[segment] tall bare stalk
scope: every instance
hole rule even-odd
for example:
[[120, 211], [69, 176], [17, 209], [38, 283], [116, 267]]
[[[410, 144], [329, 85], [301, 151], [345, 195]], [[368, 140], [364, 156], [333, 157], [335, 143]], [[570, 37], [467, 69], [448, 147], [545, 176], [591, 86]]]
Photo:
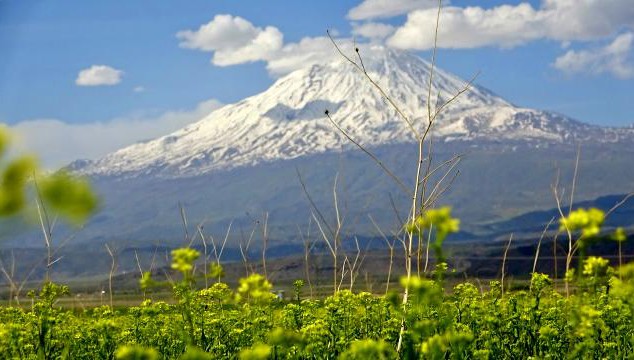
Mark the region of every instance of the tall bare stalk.
[[390, 242], [386, 235], [385, 235], [371, 215], [367, 215], [372, 223], [385, 242], [389, 249], [389, 264], [387, 277], [386, 282], [385, 293], [387, 296], [391, 279], [393, 264], [394, 249], [395, 241]]
[[205, 288], [206, 290], [209, 286], [208, 281], [208, 254], [207, 243], [205, 237], [203, 233], [203, 227], [198, 225], [197, 230], [200, 236], [203, 247], [204, 256], [203, 259], [203, 265], [204, 267], [203, 274], [205, 282]]
[[[568, 239], [568, 247], [566, 255], [565, 270], [565, 276], [569, 273], [570, 268], [574, 254], [576, 250], [579, 239], [574, 242], [572, 232], [568, 227], [566, 223], [563, 223]], [[576, 186], [581, 147], [578, 146], [572, 182], [572, 188], [569, 201], [568, 212], [568, 217], [572, 211], [574, 199], [574, 194]], [[562, 199], [563, 194], [559, 195], [559, 180], [560, 174], [558, 170], [555, 182], [552, 187], [553, 195], [554, 195], [558, 211], [562, 220], [566, 217], [562, 209]], [[564, 282], [566, 296], [570, 296], [570, 290], [569, 283], [566, 279]]]
[[503, 255], [503, 259], [501, 271], [501, 292], [502, 298], [504, 295], [505, 283], [506, 263], [506, 262], [508, 251], [512, 242], [513, 237], [512, 233], [509, 238], [509, 240], [505, 248], [504, 254]]
[[539, 239], [536, 250], [534, 260], [532, 271], [532, 273], [535, 273], [536, 271], [537, 262], [539, 257], [541, 245], [543, 239], [546, 233], [551, 225], [554, 221], [556, 217], [552, 217], [547, 224], [544, 229]]
[[106, 249], [108, 253], [111, 258], [111, 266], [109, 274], [109, 299], [110, 307], [112, 310], [113, 306], [113, 278], [116, 268], [116, 261], [114, 253], [108, 245], [109, 244], [104, 244]]
[[370, 243], [368, 242], [365, 249], [362, 251], [357, 237], [355, 235], [354, 240], [355, 240], [356, 252], [354, 260], [351, 264], [350, 273], [350, 283], [349, 290], [352, 291], [357, 278], [359, 274], [359, 271], [366, 257], [368, 249]]
[[[357, 47], [355, 50], [358, 62], [354, 60], [343, 52], [328, 32], [328, 35], [339, 54], [357, 69], [390, 105], [407, 125], [418, 144], [418, 155], [413, 192], [379, 159], [361, 144], [350, 136], [331, 116], [329, 111], [325, 110], [325, 115], [330, 121], [342, 134], [370, 157], [387, 175], [391, 177], [402, 190], [412, 198], [408, 221], [414, 222], [419, 215], [435, 202], [435, 197], [430, 196], [427, 192], [428, 181], [430, 180], [431, 165], [423, 166], [424, 161], [430, 162], [431, 158], [425, 156], [426, 143], [429, 143], [428, 150], [430, 154], [432, 149], [431, 132], [437, 118], [442, 111], [459, 96], [470, 88], [477, 74], [461, 89], [447, 101], [432, 109], [431, 101], [438, 35], [438, 30], [442, 5], [442, 0], [439, 0], [434, 37], [434, 44], [429, 76], [429, 87], [427, 93], [427, 124], [424, 124], [422, 132], [417, 130], [416, 124], [412, 123], [400, 108], [367, 72]], [[408, 280], [412, 278], [412, 263], [415, 234], [410, 232], [407, 237], [406, 256], [406, 276]], [[400, 353], [402, 345], [403, 335], [405, 331], [405, 318], [403, 318], [397, 349]], [[409, 289], [407, 285], [404, 291], [402, 303], [405, 310], [409, 297]], [[454, 169], [450, 168], [442, 178], [441, 181]], [[441, 189], [437, 183], [435, 187], [437, 192]]]
[[[139, 274], [140, 278], [143, 278], [143, 271], [138, 254], [137, 250], [134, 251], [134, 252], [138, 270], [139, 270]], [[144, 301], [146, 298], [146, 292], [145, 288], [142, 287], [142, 292]]]
[[557, 244], [558, 236], [558, 232], [553, 238], [553, 248], [554, 268], [554, 279], [556, 280], [558, 277], [558, 254], [557, 250], [558, 242]]
[[268, 279], [267, 267], [266, 266], [266, 253], [268, 242], [268, 212], [265, 212], [262, 225], [262, 239], [263, 243], [262, 250], [262, 263], [264, 275], [265, 278]]
[[[253, 238], [258, 225], [259, 224], [255, 223], [252, 229], [248, 239], [244, 243], [244, 235], [242, 236], [242, 240], [239, 246], [244, 267], [245, 267], [245, 276], [249, 276], [250, 272], [253, 272], [249, 263], [249, 249], [251, 242]], [[214, 243], [212, 237], [212, 244], [216, 244]], [[215, 258], [218, 259], [218, 257]], [[241, 232], [242, 234], [242, 229]]]
[[433, 227], [433, 224], [430, 224], [430, 229], [429, 227], [428, 235], [427, 239], [426, 246], [425, 263], [423, 271], [425, 273], [427, 273], [428, 269], [429, 261], [429, 254], [431, 239], [431, 235]]
[[[342, 282], [338, 277], [343, 277], [343, 273], [347, 262], [343, 262], [341, 274], [338, 270], [339, 265], [338, 260], [340, 256], [339, 251], [341, 244], [341, 233], [343, 229], [344, 222], [339, 209], [337, 188], [339, 173], [335, 175], [332, 192], [336, 218], [334, 228], [329, 225], [322, 213], [316, 205], [307, 189], [306, 185], [298, 169], [296, 169], [297, 175], [303, 190], [313, 209], [312, 213], [312, 217], [316, 224], [319, 230], [321, 235], [329, 250], [333, 260], [333, 293], [336, 294]], [[348, 260], [344, 252], [344, 260]], [[327, 229], [328, 234], [325, 233]]]
[[312, 221], [312, 218], [309, 218], [308, 227], [306, 237], [301, 230], [298, 225], [298, 231], [302, 240], [304, 247], [304, 255], [305, 275], [306, 279], [309, 289], [310, 297], [313, 298], [313, 288], [311, 280], [310, 272], [310, 268], [311, 252], [315, 244], [315, 242], [310, 241], [310, 233]]
[[10, 270], [7, 270], [0, 256], [0, 271], [2, 272], [10, 286], [9, 301], [9, 306], [11, 306], [14, 297], [18, 290], [17, 284], [14, 278], [15, 276], [15, 259], [14, 254], [12, 249], [11, 254], [12, 262]]
[[45, 280], [46, 282], [50, 281], [50, 270], [53, 264], [52, 256], [53, 252], [52, 245], [52, 234], [54, 223], [55, 222], [51, 222], [48, 212], [44, 204], [42, 195], [38, 184], [37, 179], [35, 174], [33, 174], [34, 184], [36, 192], [36, 207], [41, 228], [44, 237], [47, 254], [46, 265], [46, 269]]

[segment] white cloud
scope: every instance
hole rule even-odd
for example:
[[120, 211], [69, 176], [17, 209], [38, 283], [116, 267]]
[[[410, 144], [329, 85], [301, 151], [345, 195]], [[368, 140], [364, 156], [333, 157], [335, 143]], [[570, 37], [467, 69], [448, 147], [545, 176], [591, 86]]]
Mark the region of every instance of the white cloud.
[[306, 37], [295, 43], [283, 44], [283, 35], [277, 28], [270, 26], [260, 28], [240, 17], [229, 15], [216, 15], [212, 21], [199, 27], [196, 31], [186, 30], [176, 33], [177, 38], [181, 40], [180, 47], [213, 53], [211, 61], [216, 66], [227, 66], [259, 61], [266, 62], [269, 73], [274, 76], [281, 76], [302, 67], [316, 63], [329, 61], [334, 58], [334, 48], [328, 37]]
[[280, 76], [310, 65], [318, 63], [326, 63], [331, 61], [336, 58], [335, 48], [329, 38], [325, 37], [305, 37], [297, 43], [291, 43], [284, 46], [276, 55], [268, 61], [267, 66], [268, 72], [275, 76]]
[[108, 86], [115, 85], [121, 82], [121, 79], [123, 75], [123, 71], [104, 65], [94, 65], [89, 68], [84, 69], [79, 72], [75, 82], [79, 86]]
[[137, 86], [133, 88], [133, 91], [136, 93], [141, 93], [146, 91], [145, 87], [143, 86]]
[[[585, 41], [605, 38], [624, 28], [634, 28], [634, 7], [631, 0], [543, 0], [541, 7], [537, 9], [526, 3], [515, 5], [502, 5], [487, 9], [480, 7], [445, 7], [441, 13], [439, 33], [439, 47], [448, 48], [473, 48], [485, 46], [511, 47], [540, 39], [549, 39], [559, 41]], [[394, 35], [387, 40], [388, 44], [397, 48], [422, 50], [431, 48], [433, 44], [434, 27], [437, 13], [435, 9], [423, 9], [410, 12], [405, 24], [398, 28]]]
[[417, 9], [437, 8], [438, 4], [438, 0], [364, 0], [362, 3], [353, 8], [348, 12], [347, 17], [352, 20], [362, 20], [376, 18], [386, 18], [401, 15]]
[[266, 27], [263, 31], [259, 32], [249, 43], [244, 46], [234, 49], [229, 49], [221, 51], [214, 52], [213, 62], [215, 65], [224, 66], [269, 59], [281, 48], [283, 40], [281, 32], [276, 27]]
[[196, 31], [187, 30], [178, 32], [176, 36], [181, 40], [180, 47], [204, 51], [213, 52], [212, 63], [219, 66], [225, 66], [257, 61], [268, 59], [281, 49], [283, 42], [283, 35], [277, 28], [270, 26], [263, 28], [256, 27], [248, 21], [240, 17], [228, 15], [216, 15], [212, 21], [199, 27]]
[[38, 119], [25, 121], [11, 126], [12, 132], [16, 135], [19, 152], [32, 152], [38, 155], [44, 166], [50, 169], [58, 168], [78, 159], [96, 159], [130, 144], [168, 134], [202, 118], [222, 105], [216, 100], [211, 99], [198, 104], [196, 108], [191, 110], [170, 111], [156, 116], [133, 116], [113, 119], [105, 122], [74, 124], [55, 119]]
[[563, 55], [557, 58], [553, 64], [554, 67], [561, 71], [569, 74], [580, 73], [600, 74], [604, 73], [608, 73], [618, 78], [625, 79], [634, 77], [634, 63], [632, 59], [632, 46], [634, 42], [634, 33], [628, 32], [618, 36], [609, 44], [604, 47], [595, 49], [578, 51], [570, 50]]
[[562, 41], [571, 40], [594, 40], [607, 37], [624, 28], [634, 28], [634, 3], [630, 0], [543, 0], [542, 8], [539, 13], [548, 18], [544, 22], [547, 27], [547, 34], [549, 38]]
[[379, 40], [384, 39], [394, 33], [395, 29], [393, 26], [387, 24], [371, 22], [360, 24], [354, 23], [352, 24], [353, 28], [352, 31], [353, 35], [358, 35], [370, 39], [375, 40]]
[[[501, 5], [490, 8], [449, 6], [442, 9], [438, 45], [442, 48], [474, 48], [488, 46], [510, 48], [541, 39], [547, 39], [561, 42], [564, 49], [576, 42], [584, 42], [604, 39], [624, 30], [634, 28], [634, 7], [629, 0], [543, 0], [537, 9], [527, 2], [514, 5]], [[229, 15], [218, 15], [195, 30], [185, 30], [177, 33], [181, 47], [214, 53], [210, 62], [218, 66], [226, 66], [258, 61], [264, 61], [271, 76], [280, 76], [310, 64], [327, 62], [336, 58], [333, 46], [327, 37], [306, 37], [295, 43], [283, 43], [283, 33], [273, 26], [259, 27], [240, 17]], [[352, 22], [352, 34], [397, 48], [415, 50], [429, 50], [435, 42], [433, 37], [437, 13], [437, 0], [366, 0], [348, 12], [349, 19], [368, 19], [393, 16], [409, 12], [405, 23], [398, 27], [378, 22]], [[619, 61], [613, 64], [611, 72], [627, 73], [627, 66], [623, 65], [619, 71]]]

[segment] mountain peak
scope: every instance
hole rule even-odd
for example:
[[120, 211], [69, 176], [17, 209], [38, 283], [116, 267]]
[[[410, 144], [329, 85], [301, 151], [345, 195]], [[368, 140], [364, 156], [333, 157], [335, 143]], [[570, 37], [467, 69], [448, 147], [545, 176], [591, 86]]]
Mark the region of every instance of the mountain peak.
[[[349, 141], [332, 126], [324, 115], [326, 108], [335, 120], [356, 140], [369, 147], [414, 141], [413, 136], [405, 123], [360, 72], [343, 58], [330, 63], [308, 66], [279, 79], [266, 91], [215, 111], [199, 121], [173, 133], [148, 142], [131, 145], [94, 162], [77, 164], [73, 168], [78, 172], [91, 175], [125, 175], [129, 176], [150, 175], [170, 177], [192, 176], [217, 170], [253, 165], [263, 162], [288, 159], [350, 147]], [[448, 140], [476, 140], [480, 139], [561, 142], [583, 139], [594, 139], [598, 141], [619, 141], [633, 138], [634, 130], [608, 129], [583, 124], [560, 115], [536, 110], [518, 108], [484, 88], [474, 85], [455, 102], [439, 118], [432, 134]], [[360, 52], [363, 64], [369, 75], [399, 106], [411, 123], [422, 129], [427, 123], [427, 90], [429, 86], [430, 63], [409, 53], [381, 46], [364, 45]], [[440, 105], [465, 86], [466, 81], [440, 69], [434, 69], [431, 101], [434, 107]]]

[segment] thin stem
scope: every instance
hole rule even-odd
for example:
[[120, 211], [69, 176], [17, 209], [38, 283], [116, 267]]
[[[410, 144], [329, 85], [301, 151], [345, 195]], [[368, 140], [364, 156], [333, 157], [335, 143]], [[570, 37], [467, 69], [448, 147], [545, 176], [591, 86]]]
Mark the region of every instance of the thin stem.
[[368, 150], [362, 145], [351, 137], [341, 126], [332, 119], [328, 110], [324, 111], [326, 116], [330, 121], [348, 140], [354, 144], [365, 153], [374, 160], [381, 169], [396, 182], [404, 193], [409, 194], [410, 192], [407, 188], [405, 184], [380, 160], [372, 153]]
[[203, 234], [202, 230], [202, 226], [198, 226], [197, 229], [201, 239], [203, 245], [204, 257], [204, 268], [203, 273], [205, 281], [205, 286], [206, 290], [209, 286], [208, 281], [208, 256], [207, 245], [204, 234]]
[[555, 219], [555, 217], [552, 217], [545, 227], [539, 239], [534, 259], [532, 273], [535, 273], [541, 245], [543, 239], [548, 229]]
[[511, 244], [513, 238], [513, 234], [511, 234], [508, 242], [504, 252], [502, 267], [501, 280], [501, 287], [502, 297], [504, 296], [505, 282], [505, 271], [507, 254]]
[[263, 242], [262, 255], [262, 263], [264, 275], [265, 279], [269, 279], [268, 278], [266, 263], [266, 253], [268, 242], [268, 212], [265, 212], [263, 224], [262, 237]]
[[111, 268], [109, 274], [109, 297], [110, 307], [112, 310], [113, 306], [113, 278], [116, 266], [116, 263], [114, 254], [110, 247], [109, 248], [108, 244], [104, 244], [105, 247], [112, 260], [111, 264]]
[[[415, 137], [416, 138], [420, 138], [419, 134], [409, 119], [387, 94], [376, 81], [369, 76], [364, 67], [358, 64], [345, 54], [340, 48], [334, 40], [331, 35], [329, 31], [327, 31], [327, 35], [339, 54], [350, 63], [363, 74], [366, 78], [380, 93], [384, 99], [386, 99], [395, 110], [400, 117], [404, 120]], [[354, 50], [358, 53], [357, 49]]]
[[429, 253], [431, 240], [431, 236], [432, 232], [433, 224], [430, 224], [427, 240], [426, 247], [425, 263], [423, 272], [426, 273], [427, 273], [429, 261]]
[[572, 209], [574, 201], [574, 196], [575, 192], [578, 173], [579, 162], [581, 149], [581, 144], [578, 144], [578, 145], [575, 164], [573, 177], [572, 182], [572, 186], [570, 196], [568, 212], [569, 216], [572, 211]]

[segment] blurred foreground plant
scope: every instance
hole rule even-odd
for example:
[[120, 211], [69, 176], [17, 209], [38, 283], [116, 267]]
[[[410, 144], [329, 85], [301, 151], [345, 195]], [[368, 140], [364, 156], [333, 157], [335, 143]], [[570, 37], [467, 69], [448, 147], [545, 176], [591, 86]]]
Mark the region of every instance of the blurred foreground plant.
[[0, 125], [0, 216], [9, 216], [18, 213], [25, 207], [28, 200], [28, 185], [34, 180], [35, 189], [42, 204], [57, 212], [64, 217], [77, 224], [85, 221], [88, 217], [98, 206], [98, 199], [88, 182], [83, 179], [74, 176], [62, 170], [52, 174], [43, 174], [37, 163], [36, 159], [32, 156], [24, 155], [11, 159], [6, 158], [7, 152], [11, 142], [11, 136], [6, 127]]

